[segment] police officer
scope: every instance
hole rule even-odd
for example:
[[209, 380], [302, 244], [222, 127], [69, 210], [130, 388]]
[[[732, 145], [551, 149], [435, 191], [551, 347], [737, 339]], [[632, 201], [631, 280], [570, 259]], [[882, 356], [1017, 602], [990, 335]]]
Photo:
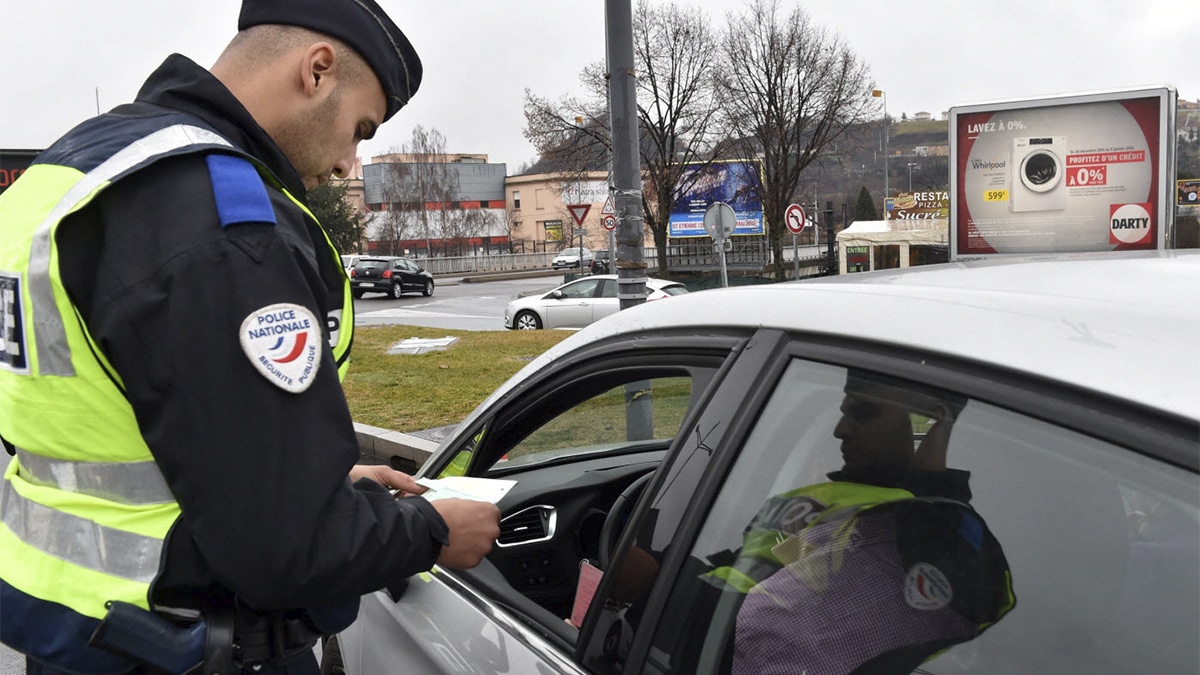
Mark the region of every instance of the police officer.
[[0, 640], [26, 654], [28, 673], [102, 673], [182, 671], [205, 659], [205, 672], [316, 672], [311, 646], [320, 635], [340, 631], [355, 617], [359, 595], [395, 584], [435, 563], [466, 568], [478, 563], [498, 533], [498, 511], [493, 505], [455, 500], [394, 499], [387, 486], [420, 492], [409, 477], [384, 469], [355, 468], [357, 441], [339, 379], [348, 363], [353, 322], [350, 290], [336, 251], [304, 202], [304, 193], [334, 175], [349, 175], [358, 145], [410, 100], [421, 80], [421, 64], [410, 42], [374, 0], [245, 0], [236, 35], [210, 70], [173, 54], [145, 82], [135, 101], [81, 124], [49, 148], [0, 199], [0, 438], [14, 456], [0, 490]]
[[[970, 505], [969, 472], [946, 467], [951, 429], [967, 401], [957, 396], [872, 373], [851, 370], [833, 436], [840, 441], [843, 468], [827, 475], [830, 481], [798, 488], [769, 498], [743, 533], [743, 545], [734, 564], [713, 569], [708, 578], [739, 603], [732, 647], [722, 652], [731, 673], [809, 674], [908, 673], [947, 647], [973, 639], [1016, 606], [1009, 570], [1001, 545]], [[914, 441], [913, 413], [934, 420], [918, 447]]]

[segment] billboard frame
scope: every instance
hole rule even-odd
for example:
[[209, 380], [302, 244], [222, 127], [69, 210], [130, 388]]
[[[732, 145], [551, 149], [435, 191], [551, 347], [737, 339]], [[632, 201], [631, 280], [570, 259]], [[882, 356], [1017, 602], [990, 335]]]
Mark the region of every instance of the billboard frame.
[[758, 181], [759, 191], [744, 192], [740, 187], [730, 191], [728, 181], [723, 182], [720, 190], [708, 189], [709, 195], [700, 194], [706, 190], [693, 189], [679, 195], [673, 203], [667, 225], [668, 239], [700, 238], [709, 236], [703, 226], [705, 212], [712, 204], [720, 202], [729, 204], [735, 212], [738, 224], [731, 236], [765, 236], [766, 225], [761, 203], [762, 163], [760, 159], [728, 159], [709, 162], [687, 162], [685, 166], [711, 169], [718, 166], [731, 166], [734, 178], [746, 176], [748, 167]]
[[[968, 216], [969, 197], [964, 188], [970, 149], [975, 140], [962, 133], [962, 121], [1022, 111], [1040, 115], [1068, 115], [1085, 105], [1111, 103], [1121, 104], [1146, 99], [1157, 99], [1157, 138], [1145, 138], [1151, 156], [1147, 160], [1151, 174], [1147, 198], [1156, 231], [1153, 235], [1153, 249], [1161, 250], [1169, 246], [1174, 236], [1175, 146], [1176, 89], [1168, 84], [1114, 90], [989, 101], [953, 106], [949, 112], [949, 140], [951, 161], [949, 231], [950, 261], [1111, 249], [1062, 246], [1033, 247], [1007, 251], [965, 250], [968, 230], [974, 223]], [[996, 130], [998, 139], [1023, 132], [1027, 135], [1051, 135], [1035, 128], [1027, 129], [1010, 117], [1005, 128]], [[1037, 216], [1012, 217], [1015, 225], [1037, 223]], [[1005, 185], [1003, 200], [1007, 201], [1018, 194], [1016, 190], [1009, 194], [1012, 185]], [[1115, 220], [1104, 220], [1104, 231], [1108, 232]], [[1009, 166], [1003, 169], [1011, 174], [1015, 167]], [[1150, 248], [1149, 244], [1137, 243], [1139, 247]], [[1048, 109], [1061, 108], [1061, 112]], [[1010, 140], [1016, 146], [1016, 138]]]

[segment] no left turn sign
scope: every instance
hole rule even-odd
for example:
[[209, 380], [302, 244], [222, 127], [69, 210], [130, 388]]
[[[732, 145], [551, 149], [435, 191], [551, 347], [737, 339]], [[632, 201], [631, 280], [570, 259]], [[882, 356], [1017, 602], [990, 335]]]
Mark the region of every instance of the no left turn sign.
[[788, 230], [794, 234], [799, 234], [804, 230], [807, 225], [806, 215], [804, 210], [799, 204], [790, 204], [785, 211], [785, 223]]

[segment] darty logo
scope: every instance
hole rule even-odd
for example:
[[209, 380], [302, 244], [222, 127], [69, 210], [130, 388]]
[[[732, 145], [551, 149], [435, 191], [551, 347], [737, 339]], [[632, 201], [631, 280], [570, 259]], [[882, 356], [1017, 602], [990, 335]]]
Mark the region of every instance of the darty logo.
[[320, 364], [322, 341], [319, 334], [320, 324], [314, 314], [302, 305], [283, 303], [261, 308], [247, 316], [240, 328], [240, 342], [245, 353], [257, 370], [272, 383], [290, 392], [297, 393], [304, 391], [311, 385]]
[[1118, 245], [1123, 244], [1143, 244], [1151, 241], [1153, 232], [1152, 221], [1149, 203], [1133, 203], [1131, 204], [1116, 204], [1110, 205], [1110, 243]]

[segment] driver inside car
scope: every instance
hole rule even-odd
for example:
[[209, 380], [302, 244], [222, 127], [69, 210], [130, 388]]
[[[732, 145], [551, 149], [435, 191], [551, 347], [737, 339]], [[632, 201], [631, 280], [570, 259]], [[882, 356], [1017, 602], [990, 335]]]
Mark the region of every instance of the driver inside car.
[[[827, 475], [830, 480], [769, 497], [745, 530], [742, 547], [731, 562], [707, 573], [707, 580], [739, 601], [731, 649], [724, 649], [724, 669], [735, 673], [804, 673], [808, 675], [906, 673], [956, 643], [969, 641], [1015, 606], [1008, 566], [1001, 548], [981, 516], [970, 507], [969, 472], [947, 468], [946, 458], [952, 424], [966, 402], [943, 393], [877, 375], [850, 371], [834, 436], [840, 441], [844, 467]], [[913, 429], [913, 414], [933, 421], [918, 446]]]

